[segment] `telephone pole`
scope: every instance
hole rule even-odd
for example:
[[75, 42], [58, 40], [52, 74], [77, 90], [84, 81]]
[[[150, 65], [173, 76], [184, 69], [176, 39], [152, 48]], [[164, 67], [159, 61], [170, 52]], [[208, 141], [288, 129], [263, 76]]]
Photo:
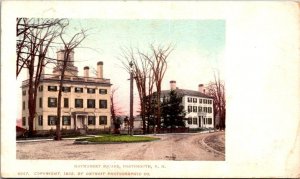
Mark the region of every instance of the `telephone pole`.
[[129, 64], [130, 68], [130, 119], [129, 117], [130, 125], [130, 135], [133, 135], [133, 71], [132, 67], [133, 65], [132, 60]]

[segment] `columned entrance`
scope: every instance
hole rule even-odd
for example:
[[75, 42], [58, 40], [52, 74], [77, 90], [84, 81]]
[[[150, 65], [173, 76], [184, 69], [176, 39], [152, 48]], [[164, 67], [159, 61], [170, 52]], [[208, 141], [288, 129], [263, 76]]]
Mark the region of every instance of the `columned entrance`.
[[86, 112], [72, 112], [72, 115], [74, 119], [74, 128], [75, 130], [80, 129], [86, 129], [87, 125], [87, 119], [88, 113]]
[[205, 112], [200, 112], [198, 113], [199, 117], [198, 115], [199, 123], [199, 128], [204, 127], [205, 128], [206, 127], [205, 123], [206, 124], [204, 120], [205, 120], [206, 114]]
[[84, 128], [85, 128], [86, 124], [85, 120], [86, 122], [86, 117], [83, 115], [77, 115], [76, 124], [77, 124], [77, 128], [81, 129]]

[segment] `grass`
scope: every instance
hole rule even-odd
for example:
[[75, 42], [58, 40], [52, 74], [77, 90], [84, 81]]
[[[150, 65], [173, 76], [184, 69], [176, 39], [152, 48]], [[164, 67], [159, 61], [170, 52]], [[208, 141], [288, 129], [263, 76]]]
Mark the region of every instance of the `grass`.
[[158, 140], [160, 139], [158, 138], [143, 136], [139, 136], [121, 135], [104, 135], [102, 136], [96, 137], [92, 137], [80, 139], [75, 140], [78, 141], [84, 141], [100, 143], [123, 143], [140, 142], [146, 142]]

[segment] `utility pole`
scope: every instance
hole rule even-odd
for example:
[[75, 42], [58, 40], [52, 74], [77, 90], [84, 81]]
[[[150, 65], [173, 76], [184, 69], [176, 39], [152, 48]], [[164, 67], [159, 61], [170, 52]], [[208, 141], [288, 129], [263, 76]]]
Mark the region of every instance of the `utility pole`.
[[132, 60], [129, 64], [130, 68], [130, 120], [129, 118], [130, 124], [130, 135], [133, 135], [133, 71], [132, 67], [133, 65]]

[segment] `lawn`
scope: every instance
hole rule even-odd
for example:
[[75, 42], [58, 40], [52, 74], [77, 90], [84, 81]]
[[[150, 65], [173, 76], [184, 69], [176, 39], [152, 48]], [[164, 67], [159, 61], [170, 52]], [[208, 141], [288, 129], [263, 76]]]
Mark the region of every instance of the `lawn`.
[[121, 135], [104, 135], [102, 136], [92, 137], [80, 139], [75, 140], [78, 141], [85, 141], [99, 143], [122, 143], [139, 142], [148, 142], [158, 140], [160, 139], [158, 138], [143, 136], [139, 136]]

